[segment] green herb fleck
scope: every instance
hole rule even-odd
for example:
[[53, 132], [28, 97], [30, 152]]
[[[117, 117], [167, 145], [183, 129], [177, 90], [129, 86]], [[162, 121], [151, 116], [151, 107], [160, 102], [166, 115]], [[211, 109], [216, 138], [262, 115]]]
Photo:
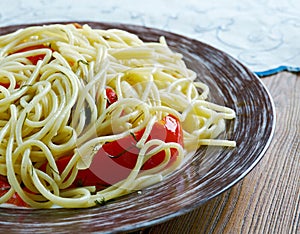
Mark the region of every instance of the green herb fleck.
[[59, 172], [49, 165], [50, 168], [52, 172], [58, 175], [59, 175]]
[[134, 139], [137, 143], [138, 141], [138, 140], [135, 135], [134, 133], [130, 132], [130, 134]]
[[103, 35], [103, 37], [105, 40], [109, 40], [110, 38], [110, 36], [108, 35]]
[[80, 63], [83, 63], [84, 65], [88, 65], [90, 64], [86, 61], [83, 60], [79, 60], [77, 61], [78, 67]]
[[103, 206], [106, 204], [105, 198], [103, 197], [102, 196], [101, 200], [96, 200], [94, 201], [96, 205]]
[[31, 176], [33, 176], [34, 170], [34, 168], [31, 164]]

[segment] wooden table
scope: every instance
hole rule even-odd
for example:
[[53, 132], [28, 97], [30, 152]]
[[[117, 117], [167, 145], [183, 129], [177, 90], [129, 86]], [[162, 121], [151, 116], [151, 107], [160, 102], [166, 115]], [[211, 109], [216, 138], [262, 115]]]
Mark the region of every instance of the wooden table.
[[274, 138], [264, 157], [260, 162], [243, 180], [221, 195], [213, 199], [197, 209], [189, 213], [166, 222], [134, 233], [234, 233], [269, 233], [273, 234], [300, 233], [300, 75], [285, 72], [262, 79], [273, 97], [276, 109], [276, 116], [277, 120]]

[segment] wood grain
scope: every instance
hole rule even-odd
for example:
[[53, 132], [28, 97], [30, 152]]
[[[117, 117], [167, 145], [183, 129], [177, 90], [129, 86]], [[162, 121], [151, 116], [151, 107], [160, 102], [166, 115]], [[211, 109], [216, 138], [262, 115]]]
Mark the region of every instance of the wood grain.
[[262, 79], [269, 90], [274, 100], [277, 120], [274, 138], [264, 157], [260, 162], [244, 179], [229, 190], [195, 210], [189, 213], [166, 222], [143, 230], [138, 231], [138, 233], [247, 233], [300, 233], [300, 118], [300, 75], [285, 72]]

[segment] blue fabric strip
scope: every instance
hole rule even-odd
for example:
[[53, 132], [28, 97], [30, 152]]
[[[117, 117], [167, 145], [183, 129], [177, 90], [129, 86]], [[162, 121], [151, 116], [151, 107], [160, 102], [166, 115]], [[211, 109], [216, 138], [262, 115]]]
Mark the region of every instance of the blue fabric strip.
[[258, 72], [253, 72], [260, 77], [263, 77], [273, 75], [280, 72], [284, 71], [295, 72], [295, 73], [300, 72], [300, 67], [283, 66], [279, 66], [279, 67], [272, 69], [264, 71]]

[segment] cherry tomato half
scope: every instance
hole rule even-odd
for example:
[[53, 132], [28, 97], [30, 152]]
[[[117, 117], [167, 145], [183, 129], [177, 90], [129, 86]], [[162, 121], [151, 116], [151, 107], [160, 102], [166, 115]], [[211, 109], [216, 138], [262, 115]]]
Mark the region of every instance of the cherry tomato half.
[[[21, 198], [17, 193], [14, 193], [9, 199], [7, 202], [7, 203], [22, 207], [28, 207], [28, 206]], [[0, 196], [2, 196], [6, 193], [7, 193], [11, 186], [10, 186], [9, 182], [8, 182], [6, 177], [2, 176], [0, 176]]]
[[[42, 49], [46, 48], [51, 49], [47, 46], [43, 45], [33, 45], [35, 46], [30, 46], [22, 49], [15, 52], [13, 53], [17, 53], [29, 51], [38, 49]], [[27, 59], [30, 60], [33, 65], [36, 65], [39, 60], [43, 60], [45, 56], [45, 54], [37, 54], [39, 55], [32, 56], [28, 56]]]
[[[108, 186], [126, 178], [134, 167], [137, 161], [139, 150], [136, 146], [137, 141], [141, 139], [145, 129], [142, 130], [115, 141], [104, 144], [94, 156], [91, 164], [89, 168], [83, 170], [79, 170], [73, 185], [76, 186], [90, 186], [95, 185], [99, 189], [104, 186]], [[173, 115], [168, 115], [162, 120], [155, 123], [147, 140], [148, 141], [152, 139], [159, 139], [166, 142], [175, 142], [183, 145], [183, 138], [181, 126], [178, 120]], [[144, 163], [142, 170], [148, 170], [157, 166], [162, 163], [165, 157], [165, 152], [162, 151], [154, 155]], [[57, 160], [57, 164], [60, 172], [65, 168], [72, 156], [66, 156]], [[167, 167], [175, 160], [178, 153], [176, 149], [171, 149], [171, 159]]]

